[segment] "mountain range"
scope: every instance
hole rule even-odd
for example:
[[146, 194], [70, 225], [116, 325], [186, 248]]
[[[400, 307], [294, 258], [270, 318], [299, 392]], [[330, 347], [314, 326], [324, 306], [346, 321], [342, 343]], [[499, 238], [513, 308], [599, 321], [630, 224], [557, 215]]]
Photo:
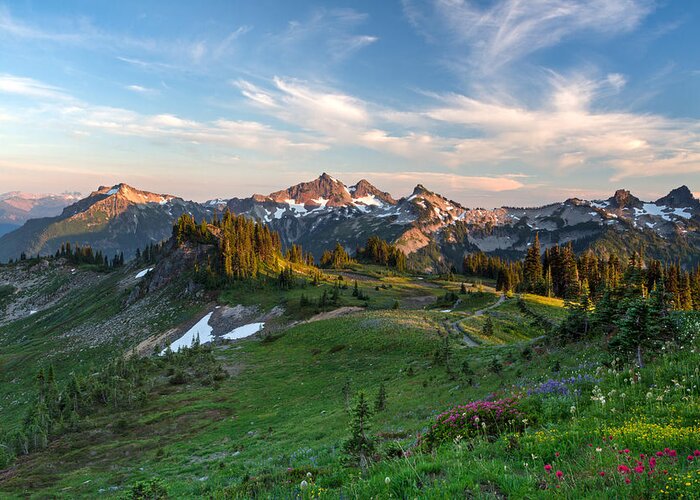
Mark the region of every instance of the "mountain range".
[[108, 254], [123, 252], [129, 258], [139, 248], [169, 237], [174, 220], [184, 213], [190, 213], [198, 220], [227, 210], [266, 222], [280, 234], [285, 245], [300, 244], [317, 257], [338, 241], [351, 252], [374, 234], [398, 245], [420, 269], [431, 270], [460, 264], [465, 253], [478, 251], [510, 258], [520, 258], [538, 233], [543, 248], [571, 242], [577, 252], [589, 248], [600, 254], [611, 253], [626, 254], [643, 249], [648, 256], [692, 264], [700, 261], [700, 202], [685, 185], [654, 201], [642, 201], [626, 190], [618, 190], [608, 199], [591, 201], [575, 198], [540, 207], [526, 208], [469, 209], [418, 184], [409, 196], [398, 199], [363, 179], [349, 186], [325, 173], [316, 179], [265, 195], [255, 194], [247, 198], [218, 199], [199, 203], [170, 195], [145, 192], [124, 184], [99, 188], [88, 196], [65, 207], [60, 214], [28, 220], [24, 225], [0, 238], [0, 261], [16, 258], [23, 252], [28, 255], [53, 253], [66, 241], [89, 245]]
[[46, 194], [34, 194], [15, 191], [2, 194], [0, 194], [0, 236], [9, 232], [19, 227], [29, 219], [55, 216], [61, 213], [62, 209], [80, 199], [80, 193]]

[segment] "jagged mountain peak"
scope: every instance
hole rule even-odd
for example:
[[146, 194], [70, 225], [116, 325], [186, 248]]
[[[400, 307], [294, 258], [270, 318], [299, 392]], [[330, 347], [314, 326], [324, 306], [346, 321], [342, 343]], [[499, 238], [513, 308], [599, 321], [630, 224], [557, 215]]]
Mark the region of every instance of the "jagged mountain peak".
[[324, 172], [323, 174], [313, 181], [305, 182], [295, 185], [285, 190], [281, 190], [270, 194], [269, 198], [278, 203], [285, 203], [291, 200], [296, 204], [318, 206], [322, 205], [331, 206], [342, 206], [352, 203], [351, 195], [346, 186], [341, 182]]
[[362, 179], [353, 186], [349, 188], [352, 194], [353, 199], [362, 199], [366, 198], [373, 199], [377, 199], [381, 201], [392, 205], [396, 204], [396, 200], [392, 197], [390, 193], [386, 192], [380, 190], [365, 179]]
[[613, 196], [609, 198], [610, 206], [614, 208], [622, 209], [632, 207], [639, 207], [643, 204], [638, 198], [631, 194], [629, 190], [622, 189], [618, 189]]
[[665, 196], [656, 201], [656, 205], [664, 205], [676, 208], [691, 207], [696, 207], [700, 206], [700, 201], [694, 197], [694, 195], [686, 185], [681, 186], [672, 190]]
[[163, 204], [175, 198], [174, 196], [167, 194], [159, 194], [137, 189], [125, 183], [119, 183], [113, 186], [101, 186], [86, 199], [95, 201], [110, 197], [117, 197], [127, 202], [135, 204], [156, 203]]

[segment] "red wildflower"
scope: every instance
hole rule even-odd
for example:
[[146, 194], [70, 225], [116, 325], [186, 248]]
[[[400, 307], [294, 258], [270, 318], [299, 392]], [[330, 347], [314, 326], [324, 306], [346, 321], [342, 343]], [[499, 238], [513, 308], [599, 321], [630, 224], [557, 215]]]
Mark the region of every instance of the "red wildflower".
[[600, 471], [599, 474], [602, 478], [603, 477], [607, 474], [603, 471]]
[[656, 456], [660, 457], [663, 456], [664, 453], [662, 451], [658, 451], [657, 453], [656, 451]]
[[671, 457], [676, 457], [677, 455], [677, 454], [676, 450], [670, 450], [669, 455]]
[[700, 456], [700, 450], [695, 450], [694, 452], [694, 456]]
[[560, 453], [559, 452], [555, 452], [555, 456], [558, 457], [560, 456]]
[[555, 474], [558, 479], [562, 479], [563, 475], [563, 472], [559, 470], [557, 470]]
[[623, 450], [623, 453], [628, 454], [630, 453], [630, 450], [626, 448], [626, 449]]
[[692, 455], [688, 455], [687, 458], [688, 461], [692, 461], [694, 460], [694, 456]]
[[625, 474], [629, 473], [630, 472], [630, 468], [627, 466], [623, 464], [618, 466], [618, 472]]
[[547, 472], [551, 472], [552, 468], [553, 467], [549, 464], [546, 464], [544, 467], [545, 471]]
[[644, 472], [644, 467], [643, 465], [639, 465], [634, 469], [635, 473], [640, 474]]
[[631, 481], [629, 478], [626, 478], [625, 481], [625, 483], [629, 484]]

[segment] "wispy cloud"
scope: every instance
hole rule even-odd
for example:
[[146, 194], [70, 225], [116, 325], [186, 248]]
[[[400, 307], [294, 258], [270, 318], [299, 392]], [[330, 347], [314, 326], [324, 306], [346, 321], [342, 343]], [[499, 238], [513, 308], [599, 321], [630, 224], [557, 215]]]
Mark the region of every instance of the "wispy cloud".
[[125, 86], [126, 89], [135, 93], [145, 95], [152, 95], [160, 92], [156, 89], [135, 84]]
[[40, 82], [34, 79], [5, 74], [0, 74], [0, 92], [32, 98], [46, 98], [63, 100], [68, 98], [69, 96], [59, 88]]
[[579, 35], [610, 36], [631, 31], [651, 12], [653, 5], [652, 0], [500, 0], [486, 4], [469, 0], [433, 0], [419, 3], [415, 0], [403, 0], [404, 16], [423, 33], [428, 32], [439, 38], [441, 30], [451, 37], [450, 41], [468, 49], [468, 57], [460, 57], [460, 64], [467, 64], [485, 73], [490, 73], [528, 55]]
[[303, 81], [274, 78], [271, 86], [262, 87], [247, 81], [236, 82], [242, 93], [257, 109], [306, 131], [314, 132], [322, 143], [353, 145], [384, 152], [416, 162], [467, 169], [518, 163], [539, 171], [559, 173], [585, 168], [598, 168], [609, 172], [612, 179], [634, 176], [655, 176], [673, 172], [700, 172], [700, 124], [694, 120], [669, 118], [659, 115], [600, 109], [599, 100], [621, 89], [626, 80], [623, 75], [615, 74], [594, 78], [581, 75], [565, 76], [549, 71], [548, 85], [538, 105], [526, 104], [513, 97], [502, 98], [492, 95], [473, 97], [460, 94], [425, 94], [433, 98], [433, 104], [425, 108], [392, 110], [334, 90], [317, 88]]
[[[205, 33], [198, 37], [167, 39], [140, 37], [103, 30], [92, 24], [90, 20], [83, 17], [65, 19], [63, 24], [70, 27], [61, 31], [29, 23], [15, 18], [6, 7], [0, 6], [0, 39], [5, 38], [26, 42], [30, 41], [40, 43], [48, 42], [80, 47], [89, 50], [98, 50], [104, 52], [121, 53], [118, 59], [147, 69], [168, 70], [191, 70], [190, 64], [203, 64], [219, 61], [233, 53], [237, 41], [244, 35], [252, 30], [251, 26], [243, 25], [221, 36]], [[142, 59], [144, 53], [159, 60], [153, 62]], [[140, 55], [132, 58], [132, 53]]]
[[290, 153], [317, 152], [327, 148], [326, 144], [314, 140], [303, 133], [277, 130], [265, 124], [253, 121], [233, 120], [222, 118], [210, 121], [191, 120], [172, 114], [147, 115], [128, 109], [89, 104], [73, 97], [57, 88], [36, 80], [10, 75], [0, 75], [0, 93], [19, 95], [32, 99], [36, 104], [31, 111], [34, 119], [41, 119], [45, 125], [53, 124], [62, 128], [69, 126], [85, 135], [88, 131], [150, 139], [168, 140], [185, 144], [210, 144], [243, 149], [273, 155], [285, 155]]
[[307, 19], [290, 21], [284, 31], [270, 36], [268, 40], [269, 47], [277, 52], [290, 53], [303, 53], [308, 57], [314, 54], [318, 55], [320, 48], [325, 57], [337, 62], [347, 59], [360, 50], [378, 41], [379, 37], [372, 35], [357, 32], [368, 19], [368, 15], [349, 8], [322, 9], [314, 10]]

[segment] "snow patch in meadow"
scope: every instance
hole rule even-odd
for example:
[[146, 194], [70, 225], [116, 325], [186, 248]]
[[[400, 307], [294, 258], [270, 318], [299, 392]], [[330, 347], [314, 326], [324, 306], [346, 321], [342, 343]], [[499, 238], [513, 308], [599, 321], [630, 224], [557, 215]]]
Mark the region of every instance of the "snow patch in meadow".
[[136, 274], [135, 277], [137, 279], [143, 278], [146, 274], [154, 269], [153, 267], [149, 268], [148, 268], [141, 271]]
[[[233, 340], [245, 338], [261, 331], [264, 327], [264, 322], [247, 324], [239, 327], [224, 335], [216, 338], [213, 334], [213, 329], [209, 322], [213, 314], [213, 310], [201, 319], [182, 336], [170, 344], [170, 348], [173, 352], [177, 352], [183, 348], [192, 346], [195, 339], [199, 338], [200, 345], [207, 344], [218, 338]], [[167, 348], [161, 352], [161, 355], [166, 352]]]
[[234, 340], [248, 337], [262, 330], [265, 324], [261, 322], [259, 323], [253, 323], [241, 326], [222, 336], [224, 338], [230, 340]]
[[[173, 352], [177, 352], [184, 347], [190, 347], [195, 339], [199, 337], [200, 344], [204, 344], [210, 342], [212, 339], [212, 327], [208, 324], [213, 312], [210, 312], [191, 328], [181, 337], [172, 343], [170, 344], [170, 348]], [[161, 354], [165, 353], [167, 349], [161, 353]]]

